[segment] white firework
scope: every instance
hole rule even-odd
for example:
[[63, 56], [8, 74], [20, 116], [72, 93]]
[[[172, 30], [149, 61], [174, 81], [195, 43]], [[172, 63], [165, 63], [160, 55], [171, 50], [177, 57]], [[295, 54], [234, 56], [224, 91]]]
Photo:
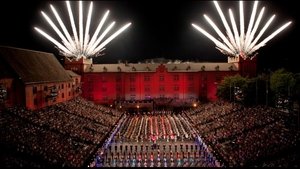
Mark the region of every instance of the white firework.
[[204, 17], [207, 21], [212, 27], [219, 36], [222, 41], [218, 40], [206, 31], [196, 24], [192, 23], [192, 26], [203, 34], [208, 38], [215, 43], [217, 49], [221, 51], [222, 53], [231, 57], [236, 57], [240, 56], [244, 59], [250, 58], [251, 59], [256, 55], [255, 52], [260, 48], [264, 46], [270, 40], [287, 27], [291, 24], [291, 21], [287, 22], [259, 43], [258, 42], [261, 37], [274, 19], [275, 15], [272, 15], [257, 35], [256, 34], [258, 27], [263, 16], [264, 10], [264, 6], [256, 18], [256, 14], [258, 3], [258, 1], [255, 1], [253, 7], [248, 27], [245, 34], [244, 17], [244, 12], [243, 1], [239, 2], [240, 29], [239, 33], [233, 13], [231, 9], [229, 9], [229, 15], [232, 27], [230, 28], [226, 19], [218, 3], [219, 2], [214, 1], [214, 4], [220, 16], [224, 26], [226, 30], [227, 36], [224, 35], [216, 25], [208, 16], [204, 14]]
[[60, 26], [61, 30], [56, 26], [47, 14], [42, 11], [41, 12], [43, 16], [50, 25], [61, 39], [62, 43], [56, 40], [39, 28], [35, 27], [33, 28], [50, 41], [57, 46], [62, 55], [63, 55], [69, 59], [75, 59], [77, 60], [81, 58], [89, 58], [99, 56], [104, 49], [107, 44], [121, 33], [132, 24], [130, 23], [126, 24], [110, 36], [103, 41], [102, 41], [115, 24], [115, 22], [113, 22], [98, 36], [109, 14], [109, 10], [105, 13], [103, 17], [100, 21], [92, 37], [90, 39], [90, 25], [92, 16], [93, 6], [93, 2], [91, 2], [89, 8], [86, 21], [85, 30], [84, 29], [83, 12], [82, 1], [79, 1], [79, 23], [78, 21], [79, 28], [79, 32], [78, 32], [71, 7], [70, 2], [66, 0], [66, 4], [70, 20], [73, 35], [72, 38], [64, 23], [56, 10], [53, 5], [50, 5], [52, 11], [54, 15]]

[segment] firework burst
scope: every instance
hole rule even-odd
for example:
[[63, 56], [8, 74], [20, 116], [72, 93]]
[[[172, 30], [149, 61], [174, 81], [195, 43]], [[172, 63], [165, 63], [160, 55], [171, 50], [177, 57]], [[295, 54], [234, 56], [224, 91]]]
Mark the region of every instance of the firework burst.
[[256, 55], [256, 51], [260, 48], [264, 46], [270, 40], [287, 27], [291, 24], [291, 21], [287, 22], [263, 40], [258, 43], [258, 42], [275, 17], [273, 14], [265, 24], [258, 34], [256, 34], [258, 28], [265, 9], [264, 6], [256, 17], [257, 5], [258, 7], [258, 1], [255, 1], [253, 7], [248, 27], [245, 33], [244, 12], [243, 1], [239, 1], [240, 30], [238, 33], [238, 28], [235, 20], [234, 15], [231, 9], [229, 9], [229, 14], [231, 25], [231, 29], [230, 27], [218, 3], [219, 2], [214, 1], [214, 4], [220, 16], [224, 26], [226, 30], [226, 36], [222, 33], [215, 23], [204, 13], [204, 17], [206, 20], [212, 27], [222, 40], [220, 41], [218, 40], [206, 31], [196, 24], [192, 23], [192, 26], [203, 34], [208, 38], [215, 43], [217, 49], [221, 51], [224, 54], [230, 57], [236, 57], [240, 56], [244, 59], [250, 58], [251, 59]]
[[68, 12], [71, 26], [73, 35], [71, 35], [65, 25], [60, 16], [52, 4], [50, 7], [61, 29], [58, 28], [51, 19], [45, 12], [41, 11], [42, 15], [49, 24], [60, 38], [62, 43], [56, 40], [48, 34], [38, 27], [34, 27], [34, 29], [54, 44], [59, 50], [61, 54], [69, 59], [75, 59], [77, 60], [81, 58], [89, 58], [99, 56], [104, 49], [107, 44], [121, 33], [131, 25], [131, 23], [128, 23], [122, 27], [103, 41], [103, 40], [115, 24], [113, 21], [101, 34], [99, 34], [109, 14], [109, 10], [105, 12], [104, 16], [103, 16], [98, 25], [94, 33], [90, 39], [90, 25], [92, 17], [93, 6], [93, 2], [91, 2], [89, 8], [86, 23], [84, 31], [84, 24], [83, 8], [82, 1], [79, 1], [79, 20], [78, 24], [80, 29], [77, 29], [73, 14], [70, 3], [69, 1], [66, 1], [67, 10]]

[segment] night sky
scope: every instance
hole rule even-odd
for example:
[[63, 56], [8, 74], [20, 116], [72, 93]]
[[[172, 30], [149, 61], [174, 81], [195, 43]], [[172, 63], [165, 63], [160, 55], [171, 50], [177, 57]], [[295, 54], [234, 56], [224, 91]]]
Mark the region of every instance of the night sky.
[[[119, 60], [127, 60], [130, 62], [135, 62], [147, 59], [163, 57], [169, 59], [208, 61], [227, 61], [227, 57], [215, 49], [215, 44], [191, 26], [192, 22], [202, 27], [217, 38], [217, 35], [204, 19], [203, 14], [206, 14], [216, 23], [223, 33], [225, 29], [214, 5], [212, 1], [126, 1], [94, 1], [94, 9], [92, 19], [93, 22], [90, 29], [93, 33], [106, 10], [110, 9], [110, 14], [106, 22], [106, 25], [115, 19], [116, 23], [114, 31], [129, 21], [133, 23], [128, 29], [107, 45], [104, 56], [93, 60], [99, 63], [115, 63]], [[56, 20], [49, 6], [51, 4], [56, 8], [63, 19], [69, 26], [69, 20], [65, 3], [61, 1], [5, 1], [1, 2], [0, 11], [1, 23], [0, 30], [0, 45], [4, 45], [48, 52], [54, 53], [58, 57], [58, 52], [54, 45], [35, 31], [32, 27], [36, 26], [45, 30], [55, 38], [55, 33], [44, 19], [40, 12], [42, 10], [51, 17], [52, 20]], [[263, 47], [258, 50], [258, 67], [259, 71], [268, 70], [274, 70], [283, 67], [290, 71], [296, 72], [300, 72], [298, 64], [299, 38], [299, 14], [296, 1], [260, 1], [258, 5], [258, 13], [263, 6], [266, 7], [259, 31], [265, 23], [274, 13], [276, 16], [272, 23], [262, 38], [270, 34], [286, 22], [292, 20], [292, 24]], [[228, 8], [233, 9], [237, 23], [239, 23], [238, 7], [238, 1], [224, 1], [219, 3], [228, 22]], [[253, 1], [245, 1], [244, 5], [245, 9], [245, 28], [247, 28], [253, 4]], [[73, 12], [77, 12], [78, 3], [73, 1], [71, 3]], [[89, 1], [83, 3], [86, 15]]]

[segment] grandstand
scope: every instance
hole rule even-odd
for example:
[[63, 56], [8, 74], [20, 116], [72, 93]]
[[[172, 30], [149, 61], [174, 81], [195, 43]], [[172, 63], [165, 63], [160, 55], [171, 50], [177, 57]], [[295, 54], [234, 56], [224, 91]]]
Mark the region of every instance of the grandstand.
[[1, 163], [2, 167], [64, 167], [85, 167], [89, 166], [120, 167], [130, 166], [135, 167], [141, 166], [154, 167], [164, 166], [185, 167], [237, 167], [246, 166], [255, 167], [268, 166], [297, 167], [299, 159], [297, 148], [299, 148], [299, 132], [294, 124], [296, 124], [295, 119], [290, 115], [272, 108], [260, 107], [253, 107], [247, 108], [242, 106], [224, 102], [208, 103], [195, 108], [176, 113], [169, 111], [156, 111], [130, 114], [89, 102], [79, 97], [75, 99], [38, 110], [27, 110], [22, 107], [9, 108], [1, 112]]
[[[1, 91], [0, 128], [1, 168], [14, 167], [299, 167], [299, 145], [300, 137], [296, 112], [283, 112], [275, 108], [257, 105], [252, 107], [246, 107], [237, 103], [231, 103], [219, 100], [212, 102], [202, 102], [195, 98], [177, 98], [169, 97], [140, 100], [116, 100], [110, 105], [100, 105], [81, 96], [81, 76], [71, 70], [65, 70], [59, 63], [52, 54], [41, 52], [8, 47], [0, 47], [0, 81]], [[93, 77], [93, 72], [83, 79]], [[166, 70], [163, 65], [151, 65], [160, 67]], [[40, 71], [40, 67], [49, 68]]]

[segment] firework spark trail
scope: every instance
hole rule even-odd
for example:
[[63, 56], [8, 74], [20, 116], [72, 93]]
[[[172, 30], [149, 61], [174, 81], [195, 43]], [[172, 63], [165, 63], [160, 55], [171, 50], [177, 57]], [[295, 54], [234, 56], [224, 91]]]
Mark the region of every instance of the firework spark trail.
[[102, 41], [116, 23], [112, 22], [99, 36], [100, 31], [104, 24], [108, 16], [109, 11], [106, 12], [101, 20], [98, 25], [91, 39], [89, 36], [92, 16], [93, 6], [93, 2], [91, 2], [88, 11], [86, 21], [85, 23], [84, 18], [84, 14], [82, 1], [79, 1], [78, 12], [79, 10], [79, 16], [78, 21], [79, 29], [77, 29], [73, 13], [71, 7], [70, 2], [66, 0], [66, 4], [70, 21], [73, 34], [73, 38], [70, 34], [61, 18], [56, 10], [53, 5], [50, 5], [52, 11], [62, 30], [62, 31], [56, 26], [47, 14], [42, 11], [41, 12], [43, 16], [63, 42], [61, 43], [59, 42], [52, 37], [41, 29], [37, 27], [34, 27], [35, 30], [58, 47], [59, 51], [65, 56], [70, 59], [75, 59], [95, 57], [100, 55], [106, 45], [129, 27], [131, 23], [126, 24], [114, 33], [107, 38], [102, 42]]
[[245, 42], [245, 46], [248, 46], [250, 42], [249, 43], [249, 38], [251, 30], [252, 30], [255, 17], [257, 9], [258, 1], [255, 1], [253, 7], [253, 9], [251, 15], [250, 20], [247, 31], [246, 36]]
[[261, 47], [262, 47], [270, 40], [283, 30], [292, 23], [291, 21], [285, 24], [279, 28], [274, 32], [270, 35], [257, 45], [252, 48], [250, 52], [256, 51], [257, 50]]
[[103, 25], [109, 13], [109, 10], [108, 10], [103, 17], [99, 23], [96, 30], [91, 39], [91, 40], [88, 45], [87, 51], [89, 51], [91, 47], [94, 43]]
[[68, 12], [70, 19], [73, 33], [75, 40], [76, 46], [75, 48], [77, 49], [79, 45], [79, 41], [77, 31], [74, 20], [73, 14], [71, 9], [70, 2], [68, 1], [66, 1]]
[[64, 24], [61, 19], [54, 7], [51, 5], [50, 6], [56, 18], [60, 25], [63, 30], [63, 31], [66, 36], [68, 40], [71, 44], [73, 50], [77, 49], [76, 48], [76, 46], [72, 40], [72, 39]]
[[125, 25], [112, 35], [108, 38], [94, 50], [93, 51], [91, 54], [92, 54], [92, 55], [97, 53], [98, 52], [107, 44], [117, 36], [131, 25], [131, 23], [129, 23]]
[[231, 9], [229, 9], [229, 16], [231, 24], [231, 28], [230, 28], [226, 19], [217, 1], [213, 1], [216, 8], [224, 26], [225, 27], [227, 36], [224, 35], [216, 25], [208, 16], [204, 14], [204, 17], [209, 24], [211, 25], [222, 41], [217, 40], [216, 38], [199, 26], [193, 23], [191, 25], [203, 34], [208, 38], [215, 43], [217, 49], [226, 55], [230, 57], [236, 57], [240, 56], [244, 59], [251, 58], [255, 56], [255, 52], [261, 47], [262, 47], [269, 41], [290, 25], [292, 22], [290, 21], [285, 24], [279, 28], [260, 42], [258, 43], [259, 40], [265, 32], [270, 25], [276, 15], [272, 15], [272, 16], [264, 25], [257, 35], [256, 34], [263, 16], [265, 8], [263, 6], [256, 19], [256, 13], [258, 5], [258, 1], [255, 1], [253, 6], [251, 15], [249, 23], [247, 28], [245, 28], [244, 11], [244, 6], [243, 1], [239, 1], [239, 25], [240, 31], [239, 31], [235, 20], [234, 15]]

